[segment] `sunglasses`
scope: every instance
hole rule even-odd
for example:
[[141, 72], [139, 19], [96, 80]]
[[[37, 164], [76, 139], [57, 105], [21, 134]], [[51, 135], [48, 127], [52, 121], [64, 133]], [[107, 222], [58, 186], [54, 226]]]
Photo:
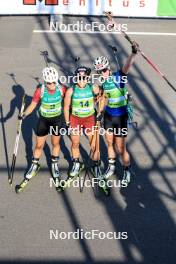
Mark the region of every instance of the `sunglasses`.
[[100, 69], [99, 73], [103, 73], [108, 72], [106, 71], [110, 69], [106, 68], [101, 70]]
[[87, 76], [78, 76], [78, 80], [80, 81], [84, 81], [89, 79], [89, 77]]
[[47, 82], [46, 83], [47, 85], [51, 85], [53, 83]]

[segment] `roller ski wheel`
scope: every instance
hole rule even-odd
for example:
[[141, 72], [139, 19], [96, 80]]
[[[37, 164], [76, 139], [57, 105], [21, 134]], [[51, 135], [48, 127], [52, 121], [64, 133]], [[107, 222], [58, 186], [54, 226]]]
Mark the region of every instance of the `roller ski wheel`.
[[15, 190], [17, 194], [21, 193], [25, 188], [31, 179], [37, 175], [39, 170], [40, 170], [40, 165], [38, 165], [37, 170], [34, 172], [32, 172], [31, 177], [30, 179], [25, 178], [20, 184], [15, 186]]
[[30, 180], [24, 179], [20, 184], [15, 186], [15, 190], [17, 194], [18, 193], [22, 192], [24, 188], [25, 188], [29, 181]]
[[107, 196], [110, 196], [110, 189], [107, 185], [107, 180], [104, 178], [102, 178], [101, 181], [105, 181], [104, 182], [103, 186], [99, 185], [99, 189]]

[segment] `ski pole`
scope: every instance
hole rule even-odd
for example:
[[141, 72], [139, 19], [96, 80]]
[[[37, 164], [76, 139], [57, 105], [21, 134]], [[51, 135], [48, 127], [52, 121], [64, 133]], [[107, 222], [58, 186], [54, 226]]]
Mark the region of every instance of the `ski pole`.
[[97, 125], [96, 138], [96, 145], [95, 152], [98, 158], [98, 161], [100, 161], [100, 137], [99, 133], [100, 125], [100, 121], [97, 121]]
[[[98, 158], [98, 161], [100, 161], [100, 134], [99, 136], [100, 128], [100, 121], [97, 120], [95, 126], [94, 132], [91, 144], [91, 148], [95, 151], [92, 151], [91, 156], [92, 154], [92, 158], [95, 153]], [[100, 114], [101, 97], [100, 92], [99, 91], [99, 98], [96, 103], [97, 107], [97, 113]]]
[[[13, 178], [15, 167], [17, 155], [19, 143], [20, 136], [21, 132], [22, 120], [21, 118], [20, 120], [18, 120], [17, 128], [17, 132], [15, 142], [13, 154], [12, 158], [12, 162], [11, 166], [10, 175], [9, 184], [12, 185]], [[25, 103], [25, 95], [23, 95], [21, 108], [20, 110], [20, 114], [21, 116], [24, 111]]]
[[14, 73], [9, 73], [11, 74], [7, 73], [8, 77], [9, 75], [14, 82], [16, 86], [17, 84], [18, 86], [18, 82], [16, 81], [16, 77]]
[[[96, 130], [94, 130], [94, 135], [93, 133], [92, 138], [90, 144], [90, 150], [88, 162], [90, 162], [90, 158], [91, 160], [95, 152], [96, 148], [96, 143], [97, 137]], [[80, 184], [80, 191], [82, 194], [85, 184], [86, 178], [88, 177], [91, 182], [91, 177], [89, 171], [89, 166], [91, 166], [87, 163], [86, 163], [87, 165], [87, 169], [86, 167], [85, 173], [84, 175], [82, 184]], [[95, 195], [95, 192], [93, 186], [91, 186], [94, 193]], [[96, 128], [98, 124], [97, 121], [95, 126]]]
[[[90, 144], [90, 145], [89, 162], [93, 157], [96, 152], [100, 157], [99, 153], [97, 153], [97, 149], [99, 152], [99, 146], [97, 146], [99, 143], [98, 141], [97, 143], [97, 136], [99, 136], [99, 134], [96, 134], [99, 133], [99, 128], [100, 122], [98, 121], [96, 121], [96, 124], [95, 124], [93, 133], [92, 138]], [[83, 181], [83, 183], [80, 189], [80, 192], [83, 192], [84, 187], [86, 178], [88, 175], [89, 180], [91, 180], [89, 173], [89, 164], [87, 168], [88, 169], [86, 169]], [[96, 103], [99, 107], [99, 102], [97, 102]], [[93, 191], [94, 191], [93, 185], [92, 187]], [[98, 149], [96, 148], [98, 147]], [[97, 131], [98, 129], [98, 132]]]
[[110, 49], [111, 47], [112, 52], [113, 50], [114, 56], [116, 61], [117, 69], [120, 69], [120, 66], [117, 54], [117, 48], [113, 46], [109, 45], [108, 45]]
[[6, 163], [8, 172], [8, 181], [10, 181], [10, 177], [9, 162], [7, 149], [6, 136], [5, 129], [3, 119], [4, 119], [3, 114], [3, 108], [1, 103], [0, 107], [1, 117], [2, 122], [1, 123], [2, 127], [2, 131], [4, 146], [5, 155], [6, 159]]
[[[142, 56], [155, 71], [162, 77], [171, 88], [176, 92], [176, 89], [167, 78], [159, 69], [151, 60], [151, 59], [148, 58], [140, 48], [139, 46], [138, 49], [138, 50]], [[118, 24], [113, 20], [113, 16], [112, 12], [104, 12], [104, 13], [108, 18], [108, 20], [112, 23], [112, 27], [113, 27]], [[131, 46], [134, 42], [125, 31], [121, 30], [120, 31], [125, 38], [126, 39], [130, 42]]]
[[94, 131], [91, 142], [90, 146], [91, 144], [91, 150], [90, 155], [91, 159], [93, 156], [97, 151], [97, 133], [99, 129], [98, 125], [98, 121], [97, 121], [94, 128]]
[[42, 52], [41, 50], [40, 55], [43, 56], [46, 66], [47, 67], [49, 67], [49, 62], [48, 55], [49, 55], [47, 50], [43, 51]]
[[78, 66], [78, 62], [80, 61], [80, 57], [76, 57], [74, 60], [75, 67], [77, 68]]
[[75, 57], [73, 60], [74, 65], [73, 72], [71, 73], [74, 77], [75, 67], [77, 70], [78, 66], [78, 62], [80, 61], [80, 57]]

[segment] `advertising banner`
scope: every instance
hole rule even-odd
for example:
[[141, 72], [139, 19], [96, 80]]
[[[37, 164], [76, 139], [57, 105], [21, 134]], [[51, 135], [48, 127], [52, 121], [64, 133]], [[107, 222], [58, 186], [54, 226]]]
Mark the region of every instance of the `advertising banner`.
[[175, 16], [176, 18], [176, 0], [158, 0], [158, 6], [157, 15], [160, 16]]
[[102, 15], [104, 11], [113, 11], [114, 15], [119, 16], [124, 16], [149, 17], [156, 16], [157, 8], [157, 4], [158, 0], [1, 0], [0, 7], [0, 14], [12, 14], [16, 15], [29, 14], [61, 14], [84, 15]]

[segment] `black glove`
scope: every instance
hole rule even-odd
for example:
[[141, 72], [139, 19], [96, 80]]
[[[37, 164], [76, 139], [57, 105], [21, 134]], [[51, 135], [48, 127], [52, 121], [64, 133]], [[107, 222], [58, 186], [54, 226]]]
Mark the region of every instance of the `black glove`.
[[96, 119], [96, 121], [102, 121], [104, 115], [103, 112], [99, 112], [101, 113], [97, 114]]
[[131, 47], [132, 47], [132, 52], [133, 54], [137, 54], [139, 50], [139, 46], [138, 43], [137, 43], [134, 41]]
[[26, 117], [24, 113], [18, 115], [18, 120], [24, 120], [25, 116]]
[[133, 96], [130, 94], [128, 94], [127, 97], [128, 102], [133, 102]]
[[66, 128], [68, 129], [70, 126], [70, 122], [68, 122], [70, 121], [66, 122]]

